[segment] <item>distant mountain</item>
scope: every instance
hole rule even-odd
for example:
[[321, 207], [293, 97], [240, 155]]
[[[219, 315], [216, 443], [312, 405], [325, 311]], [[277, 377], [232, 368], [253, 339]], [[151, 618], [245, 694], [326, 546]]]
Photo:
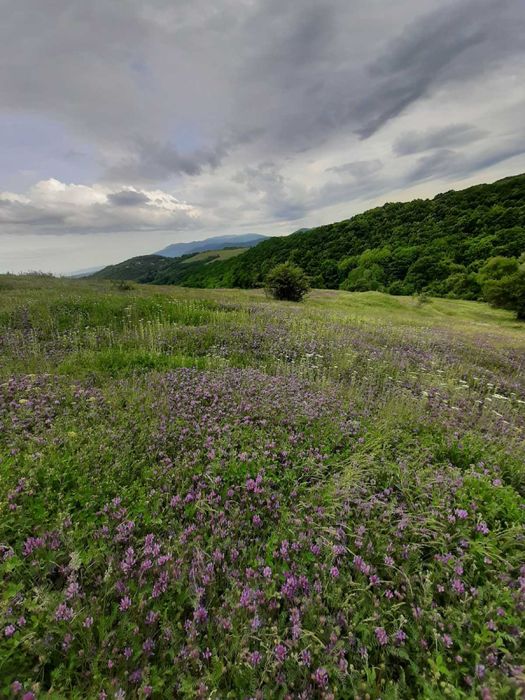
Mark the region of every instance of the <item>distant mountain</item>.
[[218, 236], [205, 239], [200, 241], [184, 242], [172, 244], [155, 253], [155, 255], [171, 258], [180, 257], [192, 253], [203, 252], [222, 249], [230, 247], [239, 248], [250, 248], [268, 237], [254, 233], [246, 233], [248, 234]]

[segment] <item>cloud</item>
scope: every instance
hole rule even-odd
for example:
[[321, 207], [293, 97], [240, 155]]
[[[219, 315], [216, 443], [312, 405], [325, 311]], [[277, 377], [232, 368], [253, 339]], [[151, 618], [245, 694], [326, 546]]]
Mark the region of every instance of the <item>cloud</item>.
[[135, 154], [125, 158], [119, 163], [111, 167], [106, 174], [106, 179], [110, 180], [153, 181], [163, 181], [174, 175], [182, 175], [195, 176], [201, 174], [205, 168], [215, 169], [219, 166], [227, 148], [223, 145], [218, 145], [212, 148], [204, 148], [184, 154], [171, 144], [162, 144], [151, 142], [142, 142], [137, 146]]
[[133, 190], [123, 190], [119, 192], [109, 193], [107, 196], [108, 201], [115, 206], [121, 206], [130, 207], [141, 206], [149, 203], [150, 201], [149, 197], [144, 193]]
[[473, 125], [467, 124], [452, 124], [447, 126], [439, 128], [429, 129], [425, 131], [412, 131], [401, 134], [393, 144], [393, 150], [398, 155], [408, 155], [422, 152], [434, 149], [456, 146], [463, 146], [479, 140], [485, 136], [486, 132]]
[[269, 217], [276, 219], [297, 220], [305, 215], [308, 209], [305, 190], [297, 183], [292, 182], [284, 176], [273, 162], [264, 162], [254, 166], [250, 166], [239, 172], [234, 177], [234, 181], [245, 185], [249, 193], [255, 196], [256, 202], [255, 206], [266, 212]]
[[428, 196], [472, 177], [491, 179], [525, 168], [522, 145], [523, 96], [522, 77], [525, 66], [525, 14], [522, 0], [311, 0], [113, 0], [27, 0], [5, 4], [0, 31], [0, 191], [0, 237], [70, 236], [72, 251], [82, 243], [82, 255], [75, 267], [83, 267], [88, 237], [93, 236], [93, 249], [103, 264], [105, 251], [118, 249], [117, 238], [133, 239], [136, 251], [143, 234], [145, 253], [171, 241], [153, 237], [192, 230], [192, 236], [246, 230], [273, 233], [344, 217], [387, 199]]
[[368, 177], [378, 172], [383, 166], [382, 162], [376, 158], [372, 160], [354, 161], [331, 167], [326, 169], [326, 172], [333, 172], [339, 174], [349, 174], [359, 178]]
[[196, 208], [178, 200], [162, 190], [141, 191], [137, 190], [123, 190], [111, 191], [108, 187], [101, 185], [91, 187], [80, 185], [63, 183], [55, 179], [39, 182], [22, 195], [0, 191], [0, 225], [5, 232], [21, 234], [38, 232], [45, 234], [75, 233], [86, 234], [139, 230], [144, 231], [194, 229], [200, 222], [200, 213]]
[[432, 153], [419, 158], [414, 167], [411, 168], [406, 178], [407, 183], [420, 182], [433, 178], [443, 178], [451, 175], [457, 178], [462, 178], [489, 167], [525, 153], [525, 143], [524, 139], [516, 140], [510, 139], [473, 153], [467, 154], [463, 152], [447, 148], [439, 149]]
[[413, 103], [445, 84], [483, 74], [492, 66], [523, 50], [523, 32], [525, 25], [525, 14], [520, 0], [471, 0], [443, 6], [408, 25], [401, 35], [390, 42], [387, 50], [369, 66], [370, 77], [377, 80], [375, 87], [360, 105], [357, 110], [361, 123], [357, 131], [362, 138], [368, 138], [390, 120], [402, 112]]

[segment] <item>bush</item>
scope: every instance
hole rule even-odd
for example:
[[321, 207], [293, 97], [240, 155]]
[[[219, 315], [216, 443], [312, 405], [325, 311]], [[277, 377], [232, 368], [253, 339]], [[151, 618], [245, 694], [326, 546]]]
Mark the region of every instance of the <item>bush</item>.
[[300, 267], [288, 262], [275, 266], [268, 274], [265, 281], [265, 290], [274, 298], [280, 300], [297, 301], [301, 301], [308, 292], [310, 288], [308, 278]]

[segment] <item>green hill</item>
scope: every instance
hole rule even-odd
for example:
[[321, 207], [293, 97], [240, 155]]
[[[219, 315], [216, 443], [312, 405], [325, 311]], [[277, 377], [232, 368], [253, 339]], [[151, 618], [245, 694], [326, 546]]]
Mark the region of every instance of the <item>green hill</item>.
[[123, 280], [130, 280], [145, 283], [152, 283], [158, 274], [173, 261], [169, 259], [158, 255], [145, 255], [135, 257], [114, 265], [107, 266], [91, 275], [91, 277], [100, 279]]
[[188, 276], [196, 274], [210, 264], [216, 261], [225, 261], [245, 252], [248, 248], [238, 247], [187, 254], [177, 258], [169, 258], [158, 255], [148, 255], [135, 257], [118, 264], [108, 266], [90, 276], [99, 279], [126, 280], [149, 284], [183, 284]]
[[357, 291], [376, 290], [399, 294], [410, 294], [423, 291], [433, 295], [473, 299], [479, 298], [480, 292], [475, 273], [488, 258], [495, 256], [517, 257], [525, 251], [525, 174], [459, 191], [449, 191], [429, 200], [420, 199], [405, 203], [389, 203], [340, 222], [264, 241], [236, 258], [193, 270], [183, 281], [185, 286], [206, 287], [260, 287], [269, 270], [277, 263], [291, 261], [301, 266], [311, 278], [312, 286], [320, 288], [339, 288]]

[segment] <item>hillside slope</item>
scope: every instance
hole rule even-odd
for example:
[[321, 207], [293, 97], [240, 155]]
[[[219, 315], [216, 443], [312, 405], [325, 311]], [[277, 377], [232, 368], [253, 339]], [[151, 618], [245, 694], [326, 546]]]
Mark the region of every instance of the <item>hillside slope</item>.
[[120, 263], [107, 266], [91, 275], [91, 277], [100, 279], [123, 280], [130, 280], [145, 283], [152, 283], [156, 277], [163, 269], [171, 264], [173, 260], [157, 255], [145, 255], [131, 258]]
[[174, 258], [198, 252], [204, 252], [223, 249], [229, 247], [238, 247], [249, 248], [265, 240], [268, 237], [255, 233], [246, 233], [248, 234], [217, 236], [198, 241], [184, 242], [172, 244], [155, 253], [157, 255], [165, 257]]
[[148, 284], [183, 284], [188, 276], [196, 274], [210, 264], [219, 261], [225, 261], [245, 252], [248, 248], [238, 247], [192, 253], [176, 258], [169, 258], [158, 255], [150, 255], [134, 257], [115, 265], [108, 266], [90, 276], [94, 278], [116, 280], [128, 280]]
[[474, 274], [487, 258], [497, 255], [518, 256], [525, 251], [525, 174], [495, 182], [440, 194], [431, 200], [416, 200], [405, 203], [389, 203], [340, 222], [264, 241], [237, 258], [196, 270], [184, 280], [184, 285], [199, 287], [254, 287], [262, 284], [266, 274], [275, 264], [289, 260], [298, 264], [310, 275], [313, 287], [322, 288], [340, 288], [357, 291], [378, 290], [398, 294], [410, 294], [423, 291], [436, 295], [450, 295], [462, 298], [478, 299], [479, 291]]

